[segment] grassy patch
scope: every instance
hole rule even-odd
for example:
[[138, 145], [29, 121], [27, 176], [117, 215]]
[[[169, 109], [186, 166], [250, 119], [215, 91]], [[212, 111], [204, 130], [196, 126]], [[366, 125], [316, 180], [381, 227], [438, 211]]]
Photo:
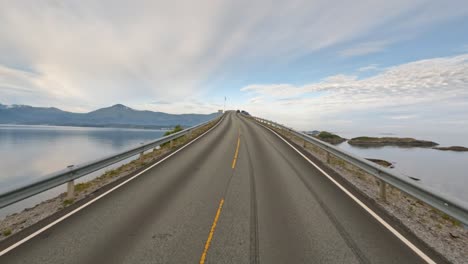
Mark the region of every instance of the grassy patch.
[[87, 189], [93, 185], [92, 182], [85, 182], [83, 183], [79, 183], [75, 185], [75, 191], [77, 192], [81, 192]]
[[178, 132], [183, 130], [183, 129], [180, 125], [176, 125], [173, 130], [165, 132], [164, 136], [167, 136]]
[[461, 222], [460, 222], [457, 220], [444, 213], [442, 213], [441, 216], [443, 219], [451, 223], [453, 224], [451, 225], [457, 226], [461, 226]]
[[6, 237], [7, 236], [11, 235], [12, 231], [9, 229], [7, 229], [3, 231], [2, 234], [2, 235]]
[[341, 137], [337, 135], [326, 131], [324, 131], [320, 132], [317, 136], [318, 138], [325, 139], [340, 139]]
[[62, 203], [65, 207], [70, 205], [73, 204], [74, 200], [75, 199], [65, 199]]
[[373, 137], [361, 136], [363, 137], [358, 137], [352, 139], [354, 140], [356, 140], [367, 141], [373, 140], [377, 139]]

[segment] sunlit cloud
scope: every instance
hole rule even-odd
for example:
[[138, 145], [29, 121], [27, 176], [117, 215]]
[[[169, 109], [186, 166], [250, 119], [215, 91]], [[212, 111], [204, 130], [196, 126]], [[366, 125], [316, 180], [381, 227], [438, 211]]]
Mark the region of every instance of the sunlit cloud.
[[[427, 112], [431, 109], [439, 114], [431, 117], [436, 122], [442, 120], [450, 120], [455, 121], [464, 115], [468, 117], [468, 54], [457, 56], [422, 60], [386, 68], [381, 72], [373, 76], [361, 79], [356, 76], [337, 75], [326, 78], [322, 81], [299, 86], [287, 84], [278, 85], [274, 84], [248, 86], [240, 89], [255, 97], [261, 96], [268, 99], [261, 103], [251, 102], [244, 107], [266, 117], [278, 119], [307, 130], [311, 124], [324, 124], [324, 122], [341, 116], [367, 112], [374, 116], [379, 115], [388, 119], [403, 121], [418, 119], [418, 115], [413, 112]], [[411, 113], [392, 115], [388, 118], [388, 113], [392, 114], [397, 109], [407, 109]], [[282, 99], [293, 97], [299, 95], [299, 99], [284, 101]], [[310, 96], [318, 92], [320, 92], [320, 96]]]

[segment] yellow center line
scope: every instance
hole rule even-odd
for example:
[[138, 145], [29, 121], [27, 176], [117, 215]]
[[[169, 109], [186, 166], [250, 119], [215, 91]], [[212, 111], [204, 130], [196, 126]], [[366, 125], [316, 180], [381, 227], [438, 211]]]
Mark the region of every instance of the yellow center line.
[[240, 145], [240, 130], [239, 128], [239, 133], [238, 137], [236, 150], [234, 156], [232, 163], [232, 169], [234, 169], [235, 168], [238, 156], [239, 149]]
[[224, 199], [221, 199], [221, 200], [212, 225], [210, 231], [208, 238], [205, 244], [204, 250], [200, 259], [200, 264], [204, 264], [206, 259], [207, 253], [209, 248], [216, 228], [217, 222], [219, 218], [222, 208], [222, 207], [224, 203]]
[[240, 144], [240, 138], [238, 138], [236, 151], [233, 159], [232, 165], [232, 169], [236, 168], [235, 167], [238, 155], [239, 148]]
[[[224, 198], [221, 200], [212, 225], [210, 231], [208, 238], [205, 244], [204, 250], [200, 259], [200, 264], [204, 264], [206, 259], [207, 253], [211, 244], [211, 243], [216, 227], [224, 202]], [[239, 151], [240, 143], [240, 127], [238, 130], [238, 134], [237, 145], [232, 164], [232, 169], [236, 168], [235, 167]]]

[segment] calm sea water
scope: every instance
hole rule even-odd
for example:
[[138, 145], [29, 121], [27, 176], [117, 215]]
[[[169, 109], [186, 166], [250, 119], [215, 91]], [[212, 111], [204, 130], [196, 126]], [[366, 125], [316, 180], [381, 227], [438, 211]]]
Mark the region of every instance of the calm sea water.
[[[468, 206], [468, 152], [441, 151], [428, 148], [405, 148], [389, 146], [374, 148], [364, 148], [352, 146], [345, 142], [337, 146], [340, 148], [349, 152], [365, 158], [372, 158], [383, 159], [394, 163], [394, 170], [401, 172], [404, 175], [414, 177], [421, 179], [417, 184], [425, 185], [431, 189], [455, 199]], [[348, 139], [359, 136], [375, 136], [382, 137], [386, 136], [405, 137], [410, 137], [437, 142], [442, 146], [453, 146], [455, 145], [468, 147], [468, 140], [466, 135], [453, 133], [449, 135], [431, 134], [430, 133], [406, 134], [370, 133], [360, 133], [344, 131], [334, 131], [339, 135]]]
[[[63, 169], [72, 164], [78, 164], [123, 151], [129, 148], [161, 137], [165, 131], [157, 130], [102, 128], [66, 127], [50, 126], [22, 126], [0, 125], [0, 193], [36, 180], [50, 173]], [[33, 205], [41, 200], [53, 197], [66, 188], [58, 188], [30, 199], [14, 207], [0, 210], [0, 217], [19, 209]], [[97, 176], [104, 171], [100, 171], [93, 174]]]

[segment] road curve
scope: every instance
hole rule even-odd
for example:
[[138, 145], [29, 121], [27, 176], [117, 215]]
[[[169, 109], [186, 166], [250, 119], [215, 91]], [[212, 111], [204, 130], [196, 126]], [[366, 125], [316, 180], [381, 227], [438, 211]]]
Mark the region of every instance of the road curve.
[[270, 131], [230, 111], [216, 128], [187, 147], [128, 183], [0, 257], [0, 263], [248, 263], [425, 263], [420, 257], [289, 146]]

